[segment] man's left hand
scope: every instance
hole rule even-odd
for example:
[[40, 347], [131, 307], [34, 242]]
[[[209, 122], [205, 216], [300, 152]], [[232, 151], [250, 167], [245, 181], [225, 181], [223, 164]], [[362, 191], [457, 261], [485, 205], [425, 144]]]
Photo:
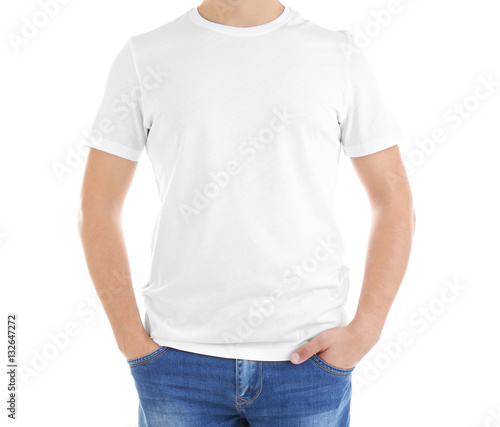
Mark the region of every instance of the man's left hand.
[[[312, 355], [316, 354], [327, 363], [341, 369], [350, 369], [356, 366], [366, 354], [377, 342], [380, 336], [380, 333], [351, 322], [348, 326], [328, 329], [318, 334], [307, 343], [303, 345], [293, 352], [290, 359], [292, 363], [299, 364], [309, 359]], [[293, 357], [298, 354], [298, 359]]]

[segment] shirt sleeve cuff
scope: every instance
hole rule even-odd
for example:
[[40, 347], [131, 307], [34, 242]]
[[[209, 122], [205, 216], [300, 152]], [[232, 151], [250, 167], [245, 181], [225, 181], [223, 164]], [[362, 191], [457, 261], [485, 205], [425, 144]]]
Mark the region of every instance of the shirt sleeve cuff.
[[371, 140], [362, 144], [354, 145], [347, 145], [343, 144], [343, 150], [345, 155], [351, 157], [359, 157], [375, 153], [377, 152], [396, 145], [406, 139], [403, 132], [397, 132], [392, 134], [391, 134]]
[[103, 151], [132, 161], [138, 162], [141, 156], [143, 150], [139, 150], [134, 148], [128, 147], [111, 140], [105, 139], [100, 139], [97, 143], [87, 140], [83, 145]]

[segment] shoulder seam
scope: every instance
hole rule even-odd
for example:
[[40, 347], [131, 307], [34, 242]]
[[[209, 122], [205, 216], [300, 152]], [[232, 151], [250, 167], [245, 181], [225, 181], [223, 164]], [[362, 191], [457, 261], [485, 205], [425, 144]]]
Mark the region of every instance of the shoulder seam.
[[130, 36], [129, 39], [128, 44], [131, 55], [134, 68], [139, 87], [140, 91], [141, 103], [140, 101], [141, 107], [143, 123], [142, 124], [144, 129], [146, 129], [146, 127], [144, 121], [145, 120], [144, 115], [144, 100], [142, 84], [139, 73], [137, 63], [136, 56], [132, 44], [133, 46], [133, 40], [135, 36]]
[[351, 87], [350, 82], [350, 75], [349, 70], [351, 49], [352, 35], [348, 30], [340, 30], [344, 35], [346, 39], [346, 48], [342, 50], [345, 56], [345, 65], [344, 63], [345, 68], [346, 94], [346, 99], [344, 100], [344, 104], [342, 121], [345, 121], [347, 116], [350, 98]]

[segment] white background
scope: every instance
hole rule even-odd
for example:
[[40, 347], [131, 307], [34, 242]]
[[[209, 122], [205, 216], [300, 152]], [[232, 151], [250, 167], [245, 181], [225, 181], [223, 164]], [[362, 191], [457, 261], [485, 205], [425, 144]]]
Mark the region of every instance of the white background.
[[[456, 1], [400, 0], [397, 13], [381, 13], [395, 2], [359, 0], [352, 1], [298, 0], [285, 3], [324, 28], [369, 32], [365, 50], [393, 112], [409, 139], [399, 147], [408, 166], [418, 221], [410, 264], [380, 341], [356, 368], [353, 379], [352, 426], [419, 427], [423, 426], [500, 427], [500, 309], [499, 248], [500, 120], [500, 8], [497, 0]], [[7, 312], [18, 312], [19, 360], [24, 372], [19, 378], [18, 426], [108, 426], [131, 427], [137, 425], [137, 395], [126, 362], [116, 346], [104, 312], [100, 311], [86, 267], [77, 231], [77, 213], [85, 154], [68, 157], [70, 150], [77, 150], [98, 109], [111, 61], [128, 37], [160, 26], [201, 3], [146, 0], [68, 1], [34, 36], [16, 50], [7, 34], [21, 34], [22, 25], [42, 9], [36, 0], [3, 3], [0, 18], [2, 36], [1, 48], [2, 139], [0, 151], [0, 310], [3, 327], [1, 359], [5, 366]], [[370, 218], [368, 201], [347, 157], [342, 155], [337, 199], [339, 224], [343, 227], [347, 250], [345, 261], [351, 270], [351, 290], [348, 313], [353, 316], [360, 289]], [[149, 159], [143, 156], [126, 203], [123, 222], [135, 287], [138, 291], [148, 276], [150, 234], [158, 206], [156, 189]], [[473, 99], [481, 78], [497, 81], [486, 100]], [[450, 120], [455, 104], [464, 104], [470, 115], [459, 124]], [[429, 138], [437, 127], [442, 129], [447, 139], [438, 145], [417, 143]], [[440, 294], [451, 283], [459, 289], [453, 301], [444, 302]], [[7, 375], [0, 376], [1, 402], [7, 399]], [[406, 333], [408, 344], [398, 350], [399, 333]], [[63, 340], [66, 328], [74, 328], [75, 335]], [[421, 309], [426, 309], [433, 316], [424, 321]], [[0, 425], [8, 425], [3, 408]], [[56, 347], [50, 334], [60, 337]], [[67, 168], [56, 174], [56, 166]]]

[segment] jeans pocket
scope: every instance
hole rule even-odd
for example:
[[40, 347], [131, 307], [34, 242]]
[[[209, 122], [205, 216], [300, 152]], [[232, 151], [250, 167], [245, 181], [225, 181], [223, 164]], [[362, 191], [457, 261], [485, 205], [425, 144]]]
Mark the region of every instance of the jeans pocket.
[[162, 346], [161, 347], [151, 353], [147, 354], [147, 355], [132, 359], [127, 359], [127, 364], [128, 362], [129, 367], [133, 367], [145, 364], [153, 360], [170, 349], [170, 347]]
[[346, 376], [351, 374], [355, 367], [354, 367], [347, 369], [337, 367], [326, 362], [322, 359], [316, 354], [314, 354], [310, 359], [313, 363], [322, 369], [336, 375]]

